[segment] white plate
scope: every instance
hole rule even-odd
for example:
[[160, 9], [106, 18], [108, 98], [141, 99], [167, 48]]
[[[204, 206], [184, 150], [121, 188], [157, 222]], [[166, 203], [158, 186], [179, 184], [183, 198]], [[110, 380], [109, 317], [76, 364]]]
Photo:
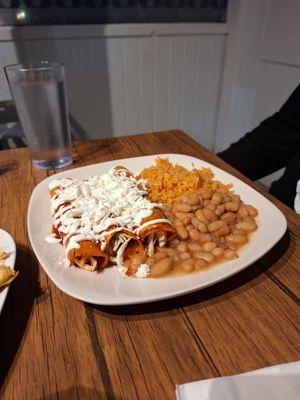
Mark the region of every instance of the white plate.
[[[5, 265], [10, 266], [8, 267], [14, 268], [15, 263], [16, 251], [16, 246], [14, 241], [10, 235], [5, 231], [1, 229], [0, 230], [0, 252], [4, 251], [8, 252], [9, 256], [5, 261]], [[0, 288], [0, 314], [1, 312], [9, 289], [9, 285], [4, 287]]]
[[[208, 163], [190, 156], [174, 154], [164, 154], [159, 157], [168, 157], [170, 161], [191, 168], [193, 163], [196, 168], [209, 167], [214, 173], [216, 178], [225, 183], [233, 183], [234, 189], [242, 198], [245, 202], [254, 206], [259, 210], [258, 227], [249, 244], [241, 251], [238, 259], [222, 263], [204, 272], [179, 277], [156, 279], [141, 279], [124, 278], [113, 268], [108, 268], [100, 273], [92, 273], [75, 267], [65, 268], [63, 260], [65, 256], [62, 245], [46, 243], [45, 238], [51, 230], [50, 200], [48, 185], [54, 176], [49, 177], [40, 183], [34, 190], [30, 200], [28, 212], [28, 231], [32, 246], [39, 261], [50, 278], [62, 291], [78, 299], [96, 304], [107, 305], [120, 305], [150, 302], [173, 297], [198, 290], [220, 281], [244, 269], [262, 256], [276, 244], [286, 231], [287, 224], [284, 215], [269, 201], [256, 191], [238, 179], [218, 168]], [[68, 177], [84, 178], [93, 174], [100, 175], [107, 172], [112, 166], [121, 165], [138, 174], [143, 168], [153, 165], [156, 155], [105, 162], [67, 171], [56, 174], [54, 178]]]

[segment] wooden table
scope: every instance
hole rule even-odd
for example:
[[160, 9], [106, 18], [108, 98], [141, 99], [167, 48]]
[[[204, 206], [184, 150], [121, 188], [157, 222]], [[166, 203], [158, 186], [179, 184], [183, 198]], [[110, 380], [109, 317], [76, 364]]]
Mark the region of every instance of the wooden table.
[[[279, 363], [300, 360], [300, 319], [299, 308], [300, 282], [300, 218], [291, 210], [264, 192], [284, 213], [288, 220], [288, 231], [280, 242], [267, 255], [238, 275], [207, 289], [175, 299], [151, 304], [122, 307], [103, 307], [86, 304], [67, 296], [52, 284], [38, 264], [28, 242], [26, 218], [28, 202], [34, 186], [52, 172], [36, 171], [32, 166], [27, 148], [0, 152], [1, 228], [6, 230], [15, 238], [18, 249], [16, 267], [21, 273], [11, 287], [0, 320], [0, 343], [1, 399], [115, 399], [174, 399], [175, 384], [238, 373]], [[157, 153], [180, 153], [192, 155], [210, 162], [241, 178], [252, 186], [257, 187], [181, 131], [171, 131], [150, 134], [74, 143], [74, 167], [115, 159]]]

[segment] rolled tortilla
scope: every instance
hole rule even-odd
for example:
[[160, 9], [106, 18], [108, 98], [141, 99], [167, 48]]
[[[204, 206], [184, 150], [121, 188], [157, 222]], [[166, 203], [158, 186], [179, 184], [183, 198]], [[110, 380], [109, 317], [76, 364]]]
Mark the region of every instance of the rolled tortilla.
[[[83, 240], [78, 243], [80, 247], [71, 249], [68, 253], [67, 256], [71, 264], [77, 266], [81, 268], [89, 271], [93, 271], [102, 269], [106, 267], [108, 263], [109, 257], [106, 251], [101, 249], [101, 244], [97, 242], [88, 240]], [[58, 230], [60, 225], [52, 227], [52, 232], [59, 241], [62, 244], [67, 248], [71, 235], [66, 241], [64, 239], [66, 235]], [[51, 189], [50, 194], [51, 198], [55, 196], [56, 192], [59, 188], [59, 185], [53, 189]], [[58, 211], [60, 207], [66, 207], [71, 204], [67, 202], [60, 205], [55, 211]]]
[[164, 215], [162, 210], [158, 208], [154, 208], [151, 216], [146, 218], [142, 221], [141, 228], [138, 229], [138, 233], [144, 246], [146, 249], [148, 255], [151, 256], [154, 254], [154, 247], [157, 242], [160, 247], [164, 247], [168, 241], [172, 240], [176, 235], [176, 231], [173, 225], [168, 221]]
[[80, 247], [71, 249], [68, 253], [68, 258], [72, 264], [89, 271], [93, 271], [105, 268], [107, 266], [109, 258], [107, 253], [101, 249], [100, 244], [96, 243], [92, 241], [86, 241], [84, 240], [79, 242]]
[[111, 228], [112, 232], [111, 234], [106, 236], [105, 241], [106, 239], [106, 248], [109, 255], [116, 258], [116, 263], [121, 262], [121, 257], [125, 261], [137, 254], [138, 254], [144, 251], [144, 247], [141, 241], [136, 234], [133, 233], [124, 229], [120, 231], [114, 231], [114, 228]]

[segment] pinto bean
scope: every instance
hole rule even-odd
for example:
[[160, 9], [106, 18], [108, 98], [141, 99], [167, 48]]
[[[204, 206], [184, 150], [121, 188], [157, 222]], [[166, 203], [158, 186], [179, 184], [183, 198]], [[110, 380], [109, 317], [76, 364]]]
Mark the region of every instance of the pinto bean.
[[206, 233], [208, 230], [207, 226], [204, 222], [200, 221], [197, 217], [193, 217], [191, 221], [192, 225], [202, 233]]
[[216, 231], [221, 228], [225, 226], [226, 226], [226, 225], [225, 221], [221, 220], [216, 220], [218, 221], [214, 221], [209, 224], [208, 227], [209, 232], [213, 232]]
[[232, 228], [232, 234], [237, 235], [244, 234], [245, 232], [239, 229], [234, 228], [233, 230]]
[[191, 254], [188, 252], [183, 252], [179, 254], [179, 258], [182, 260], [190, 259], [191, 258]]
[[188, 238], [188, 232], [184, 226], [182, 225], [178, 225], [180, 226], [176, 226], [176, 230], [177, 234], [180, 239], [184, 240]]
[[222, 237], [227, 235], [230, 234], [230, 228], [226, 225], [222, 227], [214, 232], [213, 233], [214, 237], [217, 238], [222, 238]]
[[207, 234], [202, 233], [200, 239], [199, 238], [199, 243], [203, 243], [210, 242], [212, 240], [212, 236], [210, 234], [206, 233]]
[[188, 213], [182, 212], [178, 212], [180, 211], [174, 213], [176, 218], [183, 220], [184, 218], [191, 217], [192, 215]]
[[255, 222], [254, 218], [249, 215], [247, 216], [246, 216], [241, 220], [253, 223], [255, 223]]
[[202, 201], [203, 200], [210, 200], [212, 196], [212, 194], [210, 190], [204, 190], [201, 194]]
[[222, 188], [218, 188], [216, 191], [216, 192], [221, 194], [222, 195], [228, 195], [229, 191], [226, 187], [220, 187]]
[[192, 211], [195, 211], [199, 209], [200, 208], [202, 208], [202, 202], [197, 205], [193, 206], [192, 207]]
[[240, 245], [246, 243], [248, 240], [246, 235], [244, 234], [233, 234], [226, 236], [226, 238], [225, 238], [227, 242], [230, 242], [234, 244]]
[[187, 195], [188, 197], [187, 203], [191, 206], [195, 206], [199, 204], [200, 203], [200, 199], [198, 195], [195, 193], [190, 193]]
[[179, 202], [183, 203], [187, 203], [188, 199], [188, 196], [186, 194], [182, 194], [184, 195], [181, 195], [178, 199]]
[[176, 205], [176, 211], [180, 212], [189, 213], [192, 209], [191, 205], [187, 203], [180, 203]]
[[178, 262], [179, 261], [180, 261], [179, 253], [180, 255], [180, 253], [175, 252], [177, 253], [172, 256], [172, 260], [174, 264]]
[[219, 257], [223, 256], [224, 252], [224, 249], [220, 247], [215, 247], [211, 252], [215, 257]]
[[165, 275], [171, 271], [172, 267], [172, 262], [170, 258], [164, 258], [154, 263], [151, 267], [151, 272], [150, 274], [152, 278], [159, 277]]
[[246, 210], [247, 209], [249, 216], [254, 217], [256, 217], [258, 214], [258, 212], [256, 208], [250, 205], [245, 205]]
[[257, 229], [257, 226], [255, 222], [253, 221], [241, 221], [236, 224], [236, 228], [244, 231], [249, 232], [253, 231]]
[[178, 262], [177, 264], [177, 268], [185, 272], [190, 272], [194, 270], [194, 260], [192, 259], [186, 259], [188, 260], [183, 260]]
[[183, 223], [181, 219], [177, 218], [175, 218], [174, 223], [175, 226], [183, 225]]
[[228, 249], [224, 251], [224, 258], [229, 260], [232, 259], [236, 258], [238, 257], [236, 252], [234, 251], [236, 250]]
[[208, 264], [209, 263], [205, 260], [200, 258], [195, 260], [194, 261], [195, 270], [201, 270], [207, 268]]
[[232, 201], [237, 203], [240, 204], [241, 200], [240, 196], [236, 194], [233, 194], [231, 197], [231, 199]]
[[237, 245], [231, 242], [227, 242], [226, 244], [228, 250], [229, 249], [236, 251], [236, 249]]
[[200, 223], [198, 226], [198, 230], [202, 233], [207, 233], [208, 231], [207, 225], [205, 223], [201, 222]]
[[191, 220], [191, 224], [193, 225], [195, 229], [198, 229], [199, 224], [203, 221], [200, 221], [195, 215]]
[[185, 226], [190, 224], [192, 216], [190, 215], [185, 217], [182, 219], [183, 226], [184, 224]]
[[224, 205], [227, 211], [231, 211], [236, 212], [239, 208], [239, 203], [233, 201], [229, 201], [229, 202], [224, 203]]
[[139, 267], [141, 264], [145, 262], [147, 258], [147, 254], [145, 253], [139, 253], [137, 254], [133, 257], [131, 261], [133, 266]]
[[206, 207], [202, 209], [204, 215], [206, 219], [210, 222], [217, 220], [217, 217], [215, 213], [210, 209]]
[[221, 204], [217, 206], [215, 210], [215, 214], [219, 217], [224, 214], [225, 210], [225, 206], [222, 204]]
[[220, 205], [222, 201], [222, 195], [219, 193], [215, 192], [212, 196], [210, 203], [216, 206]]
[[214, 212], [216, 208], [216, 205], [212, 204], [207, 204], [209, 205], [205, 206]]
[[228, 222], [226, 223], [230, 225], [232, 224], [236, 221], [237, 215], [232, 212], [227, 212], [223, 214], [220, 218], [222, 220]]
[[197, 259], [203, 259], [209, 263], [212, 263], [214, 261], [215, 257], [209, 252], [198, 251], [193, 253], [193, 257]]
[[181, 252], [185, 252], [189, 249], [188, 248], [187, 242], [185, 242], [181, 241], [176, 247], [176, 250], [181, 253]]
[[195, 241], [200, 239], [201, 237], [201, 233], [196, 229], [192, 229], [189, 231], [189, 235], [192, 240], [196, 240]]
[[172, 240], [168, 242], [168, 245], [173, 248], [177, 246], [179, 242], [180, 241], [176, 238], [172, 239]]
[[209, 222], [205, 215], [204, 214], [203, 209], [198, 209], [196, 212], [196, 217], [201, 221], [206, 224], [210, 223]]
[[222, 199], [222, 203], [230, 202], [231, 200], [231, 196], [229, 195], [225, 195]]
[[212, 252], [212, 250], [216, 247], [216, 243], [214, 242], [208, 242], [204, 244], [203, 245], [202, 247], [203, 251], [208, 252]]
[[153, 257], [155, 260], [159, 260], [167, 257], [167, 253], [164, 251], [160, 251], [156, 253], [155, 253]]
[[164, 250], [167, 254], [167, 255], [172, 257], [173, 256], [178, 253], [177, 252], [174, 248], [166, 248], [165, 246]]
[[201, 245], [199, 243], [195, 242], [191, 242], [187, 244], [188, 249], [193, 252], [196, 251], [201, 251], [202, 249]]
[[247, 207], [246, 209], [245, 205], [241, 205], [237, 213], [238, 215], [238, 216], [242, 217], [242, 218], [247, 216], [249, 215], [248, 212]]

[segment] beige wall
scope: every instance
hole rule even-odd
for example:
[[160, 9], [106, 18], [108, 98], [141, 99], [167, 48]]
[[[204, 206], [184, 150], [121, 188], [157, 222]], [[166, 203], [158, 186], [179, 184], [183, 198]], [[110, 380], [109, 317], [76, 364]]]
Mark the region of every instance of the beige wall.
[[[223, 69], [227, 24], [131, 24], [127, 25], [38, 27], [18, 28], [0, 28], [0, 66], [19, 61], [27, 61], [41, 59], [51, 59], [63, 61], [66, 65], [68, 92], [71, 114], [87, 132], [89, 138], [103, 137], [176, 128], [181, 128], [209, 148], [213, 147]], [[0, 83], [0, 95], [3, 100], [10, 96], [3, 74]]]

